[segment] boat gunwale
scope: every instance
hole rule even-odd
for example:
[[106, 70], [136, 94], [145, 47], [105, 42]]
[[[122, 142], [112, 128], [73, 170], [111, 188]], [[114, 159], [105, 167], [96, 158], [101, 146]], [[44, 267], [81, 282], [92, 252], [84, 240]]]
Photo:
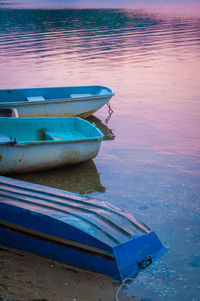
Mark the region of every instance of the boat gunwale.
[[[96, 135], [94, 136], [82, 137], [74, 138], [75, 139], [66, 138], [68, 139], [62, 138], [62, 130], [60, 130], [61, 136], [54, 140], [55, 139], [33, 140], [26, 140], [22, 141], [21, 139], [17, 140], [17, 138], [14, 138], [14, 141], [10, 140], [11, 141], [0, 141], [0, 145], [15, 146], [27, 146], [45, 144], [61, 144], [68, 143], [66, 144], [72, 143], [89, 142], [102, 141], [104, 137], [103, 133], [102, 133], [98, 127], [88, 121], [82, 119], [78, 117], [20, 117], [23, 121], [26, 120], [32, 119], [37, 120], [35, 119], [42, 120], [51, 118], [49, 119], [53, 120], [66, 118], [65, 119], [67, 120], [71, 119], [75, 119], [83, 123], [88, 123], [91, 128], [95, 129]], [[12, 120], [19, 120], [19, 117], [12, 117]], [[5, 119], [10, 121], [10, 117], [0, 117]]]
[[47, 140], [29, 141], [21, 141], [11, 142], [13, 141], [7, 142], [0, 142], [0, 145], [15, 146], [15, 147], [18, 146], [29, 146], [33, 145], [48, 144], [61, 144], [78, 143], [82, 142], [82, 143], [86, 142], [90, 142], [101, 141], [103, 140], [103, 136], [99, 136], [97, 137], [85, 138], [73, 140], [62, 139], [56, 140]]
[[116, 260], [112, 251], [110, 251], [90, 245], [74, 241], [60, 236], [56, 236], [51, 234], [42, 232], [37, 230], [8, 222], [4, 221], [5, 220], [0, 220], [0, 228], [4, 228], [9, 230], [12, 231], [21, 233], [25, 235], [30, 235], [34, 238], [39, 239], [45, 241], [49, 241], [55, 244], [61, 245], [61, 246], [79, 250], [79, 251], [84, 253], [91, 254], [94, 256], [101, 256], [113, 261], [117, 261]]
[[46, 89], [53, 89], [51, 90], [58, 89], [67, 89], [65, 88], [69, 89], [82, 88], [102, 88], [107, 90], [111, 92], [113, 92], [112, 89], [106, 86], [100, 85], [88, 85], [86, 86], [64, 86], [60, 87], [62, 86], [57, 87], [59, 86], [46, 87], [42, 87], [26, 88], [28, 87], [20, 88], [8, 88], [0, 89], [0, 91], [6, 91], [10, 92], [14, 90], [16, 91], [23, 90], [31, 90], [29, 89], [33, 90]]
[[99, 88], [107, 90], [108, 94], [97, 95], [85, 96], [77, 97], [71, 98], [73, 97], [61, 98], [46, 99], [39, 101], [29, 101], [25, 100], [12, 102], [4, 102], [0, 100], [0, 107], [3, 106], [8, 105], [10, 108], [11, 104], [16, 106], [20, 104], [20, 105], [35, 104], [35, 105], [40, 104], [58, 103], [58, 102], [62, 103], [71, 102], [85, 101], [90, 100], [94, 100], [94, 99], [98, 100], [110, 97], [110, 98], [114, 96], [115, 95], [113, 91], [109, 88], [105, 86], [96, 85], [98, 86], [91, 85], [93, 86], [75, 86], [67, 87], [69, 86], [63, 87], [45, 87], [27, 88], [7, 89], [0, 89], [0, 93], [2, 91], [10, 93], [13, 91], [27, 90], [31, 90], [50, 89], [65, 89], [65, 88], [69, 89], [82, 88], [86, 87], [89, 88], [93, 88], [95, 87], [99, 89]]
[[72, 103], [81, 101], [94, 100], [99, 100], [107, 98], [110, 98], [115, 95], [113, 94], [104, 94], [106, 95], [102, 95], [94, 96], [95, 95], [90, 96], [75, 98], [62, 98], [46, 100], [36, 101], [27, 101], [9, 102], [0, 102], [0, 107], [3, 106], [7, 105], [8, 107], [12, 106], [25, 105], [30, 105], [45, 104], [62, 103]]

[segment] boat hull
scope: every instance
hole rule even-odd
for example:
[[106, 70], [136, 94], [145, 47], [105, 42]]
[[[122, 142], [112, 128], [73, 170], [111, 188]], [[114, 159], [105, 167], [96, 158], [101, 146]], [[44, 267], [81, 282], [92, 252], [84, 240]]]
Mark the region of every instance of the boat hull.
[[74, 102], [70, 102], [69, 100], [41, 103], [12, 103], [11, 105], [7, 104], [0, 104], [0, 108], [9, 109], [7, 108], [13, 107], [16, 109], [20, 117], [70, 117], [77, 116], [82, 118], [86, 118], [94, 113], [107, 103], [111, 97], [103, 97], [105, 98], [89, 100], [85, 99], [84, 102], [82, 100]]
[[59, 143], [49, 144], [32, 145], [28, 145], [20, 143], [15, 145], [6, 145], [0, 146], [0, 156], [1, 160], [0, 165], [0, 174], [15, 173], [19, 173], [30, 172], [55, 168], [61, 167], [65, 165], [70, 165], [78, 163], [92, 159], [96, 157], [99, 152], [101, 141], [87, 141]]
[[[85, 118], [91, 115], [98, 110], [108, 102], [114, 94], [110, 89], [106, 87], [96, 86], [88, 86], [88, 87], [44, 88], [23, 89], [7, 90], [0, 90], [0, 109], [4, 109], [15, 108], [17, 111], [20, 117], [70, 117], [77, 116], [83, 118]], [[74, 94], [77, 90], [79, 94]], [[65, 93], [69, 96], [64, 97]]]
[[0, 120], [0, 174], [13, 173], [19, 173], [36, 171], [60, 167], [66, 165], [70, 165], [92, 159], [98, 154], [103, 136], [99, 129], [98, 129], [87, 121], [77, 117], [61, 118], [52, 118], [45, 117], [31, 118], [16, 118], [2, 117]]
[[[56, 236], [47, 235], [43, 233], [35, 231], [22, 227], [18, 227], [16, 224], [0, 222], [0, 241], [2, 244], [36, 254], [45, 257], [72, 265], [81, 268], [95, 272], [108, 275], [122, 281], [123, 280], [129, 277], [135, 277], [139, 271], [139, 265], [138, 267], [139, 258], [137, 253], [141, 252], [142, 249], [148, 248], [148, 246], [154, 242], [154, 246], [152, 248], [154, 254], [156, 250], [160, 250], [163, 246], [158, 242], [159, 240], [154, 231], [142, 238], [140, 242], [136, 241], [132, 241], [132, 244], [125, 244], [121, 249], [117, 248], [111, 252], [108, 251], [100, 252], [101, 250], [93, 248], [84, 249], [76, 245], [71, 245], [66, 239], [60, 239]], [[149, 248], [145, 256], [142, 254], [141, 258], [149, 257]]]
[[29, 183], [0, 176], [0, 243], [17, 248], [83, 268], [108, 275], [120, 280], [130, 277], [135, 276], [142, 266], [142, 262], [151, 262], [155, 255], [162, 249], [162, 245], [156, 234], [143, 224], [140, 223], [131, 215], [105, 202], [87, 198], [80, 195], [49, 187]]

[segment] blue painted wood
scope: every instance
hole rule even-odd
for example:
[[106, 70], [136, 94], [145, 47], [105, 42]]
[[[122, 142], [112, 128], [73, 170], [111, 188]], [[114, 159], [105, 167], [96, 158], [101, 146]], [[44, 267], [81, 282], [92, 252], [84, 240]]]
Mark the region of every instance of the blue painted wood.
[[18, 112], [20, 117], [67, 117], [78, 116], [84, 118], [88, 117], [99, 109], [109, 101], [114, 94], [112, 90], [106, 87], [102, 86], [77, 86], [75, 87], [57, 87], [37, 88], [15, 89], [0, 89], [0, 109], [16, 108]]
[[80, 195], [53, 188], [12, 179], [0, 176], [0, 242], [7, 245], [61, 261], [83, 268], [106, 274], [118, 279], [122, 280], [135, 274], [139, 269], [138, 261], [141, 261], [149, 255], [153, 256], [162, 249], [162, 245], [156, 234], [143, 224], [139, 222], [131, 215], [105, 202], [87, 198]]
[[76, 117], [61, 118], [51, 117], [37, 117], [33, 118], [29, 117], [19, 118], [0, 117], [0, 174], [26, 172], [38, 170], [53, 168], [69, 164], [73, 164], [94, 158], [98, 154], [103, 136], [100, 130], [87, 121]]

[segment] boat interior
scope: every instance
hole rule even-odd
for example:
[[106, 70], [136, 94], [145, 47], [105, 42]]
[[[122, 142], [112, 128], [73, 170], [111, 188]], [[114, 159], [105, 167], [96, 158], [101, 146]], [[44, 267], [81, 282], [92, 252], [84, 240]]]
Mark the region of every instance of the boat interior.
[[0, 90], [1, 103], [26, 101], [29, 102], [41, 102], [51, 100], [70, 99], [85, 98], [94, 96], [109, 95], [113, 93], [109, 88], [100, 86], [81, 86], [79, 87], [55, 87], [43, 88], [9, 89], [4, 89]]
[[0, 127], [1, 131], [0, 136], [0, 143], [17, 142], [28, 142], [61, 140], [68, 141], [82, 140], [87, 139], [102, 138], [103, 134], [93, 125], [86, 121], [76, 117], [64, 118], [58, 118], [54, 117], [50, 118], [43, 117], [37, 118], [25, 118], [27, 117], [19, 118], [14, 118], [2, 117], [0, 120]]

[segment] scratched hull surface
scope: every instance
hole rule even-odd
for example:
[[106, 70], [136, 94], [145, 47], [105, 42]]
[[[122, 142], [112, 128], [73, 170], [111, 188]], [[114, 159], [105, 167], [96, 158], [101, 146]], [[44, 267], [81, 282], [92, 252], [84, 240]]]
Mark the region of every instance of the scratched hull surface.
[[84, 118], [89, 116], [98, 110], [107, 103], [114, 94], [109, 88], [100, 86], [87, 86], [81, 87], [60, 87], [49, 88], [11, 89], [4, 89], [0, 90], [0, 109], [16, 108], [20, 117], [69, 117], [78, 116]]
[[49, 118], [45, 117], [37, 118], [0, 118], [0, 174], [27, 172], [48, 169], [69, 164], [74, 164], [94, 158], [98, 153], [103, 135], [95, 126], [86, 121], [76, 117], [66, 118]]
[[146, 226], [137, 221], [133, 216], [107, 203], [93, 199], [89, 199], [80, 195], [57, 189], [12, 179], [0, 176], [0, 242], [4, 244], [68, 263], [77, 266], [101, 273], [106, 274], [121, 280], [138, 272], [140, 268], [140, 263], [144, 261], [148, 256], [153, 256], [162, 249], [162, 245], [155, 233]]

